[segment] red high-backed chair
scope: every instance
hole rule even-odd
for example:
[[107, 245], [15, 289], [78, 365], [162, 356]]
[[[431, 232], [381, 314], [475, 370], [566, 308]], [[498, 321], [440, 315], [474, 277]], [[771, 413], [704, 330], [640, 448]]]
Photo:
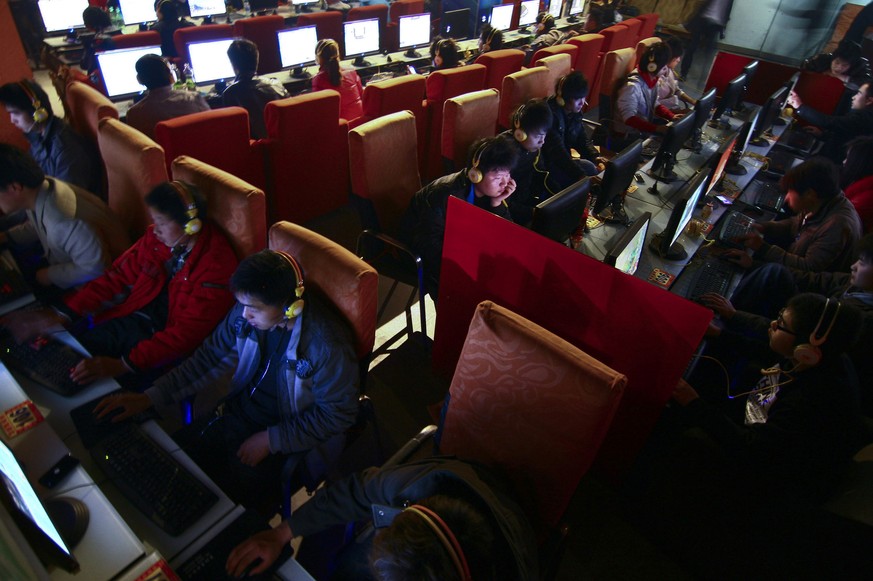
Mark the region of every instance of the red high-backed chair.
[[635, 46], [641, 38], [640, 34], [642, 29], [643, 21], [637, 18], [631, 18], [622, 21], [621, 24], [629, 28], [628, 39], [632, 41], [632, 46]]
[[114, 43], [117, 49], [131, 48], [153, 46], [161, 46], [161, 41], [160, 34], [156, 31], [144, 31], [133, 33], [116, 35], [112, 37]]
[[175, 47], [181, 61], [186, 62], [190, 62], [190, 57], [187, 46], [190, 43], [233, 38], [234, 34], [233, 26], [229, 24], [214, 24], [212, 25], [194, 26], [177, 29], [173, 35]]
[[370, 84], [365, 87], [362, 98], [364, 114], [349, 124], [350, 129], [381, 116], [400, 111], [408, 110], [415, 115], [417, 124], [417, 131], [421, 133], [423, 116], [423, 108], [422, 97], [425, 93], [425, 77], [421, 75], [406, 75]]
[[390, 8], [390, 21], [393, 23], [397, 23], [400, 16], [424, 13], [424, 0], [397, 0], [391, 3]]
[[658, 37], [650, 37], [648, 38], [644, 38], [639, 41], [636, 47], [635, 66], [638, 66], [640, 59], [645, 51], [651, 46], [658, 43], [662, 42], [662, 39]]
[[804, 106], [810, 107], [828, 115], [833, 113], [843, 94], [845, 87], [839, 79], [826, 74], [807, 71], [802, 71], [796, 85], [795, 90], [801, 98]]
[[186, 115], [158, 123], [155, 128], [155, 141], [164, 148], [168, 167], [179, 155], [187, 155], [227, 172], [259, 188], [264, 190], [264, 164], [260, 146], [250, 139], [248, 112], [240, 107], [229, 107]]
[[475, 64], [433, 72], [426, 78], [426, 99], [424, 105], [424, 110], [426, 133], [424, 141], [424, 147], [421, 172], [425, 180], [430, 180], [440, 176], [442, 165], [440, 159], [440, 137], [442, 129], [443, 111], [443, 106], [446, 99], [466, 93], [483, 89], [485, 81], [486, 69], [483, 65]]
[[[340, 103], [339, 93], [333, 90], [325, 90], [271, 102], [265, 107], [265, 118], [268, 134], [266, 145], [272, 184], [270, 211], [271, 221], [284, 220], [302, 223], [330, 212], [348, 203], [349, 184], [348, 123], [339, 117]], [[317, 135], [317, 147], [312, 141]]]
[[282, 68], [277, 37], [278, 32], [286, 27], [284, 17], [277, 15], [268, 15], [237, 20], [233, 26], [234, 35], [248, 39], [257, 45], [259, 53], [258, 74], [263, 74], [277, 71]]
[[640, 39], [647, 38], [655, 36], [655, 33], [659, 19], [659, 14], [655, 13], [647, 13], [635, 17], [643, 22], [639, 34]]
[[383, 49], [387, 46], [386, 43], [387, 36], [386, 30], [388, 19], [388, 6], [384, 4], [374, 4], [366, 6], [361, 6], [353, 7], [348, 13], [346, 17], [346, 21], [351, 21], [371, 19], [379, 19], [380, 44], [380, 48]]
[[493, 136], [495, 132], [500, 100], [498, 91], [494, 89], [485, 90], [468, 93], [449, 99], [445, 101], [441, 151], [446, 173], [457, 171], [466, 166], [470, 146], [480, 138]]
[[604, 53], [621, 48], [626, 48], [631, 46], [635, 47], [636, 41], [630, 43], [630, 33], [628, 28], [622, 24], [618, 24], [605, 28], [598, 33], [604, 37], [600, 53]]
[[535, 67], [517, 72], [505, 77], [500, 96], [500, 108], [498, 118], [499, 128], [506, 129], [510, 127], [510, 118], [515, 109], [530, 99], [547, 97], [552, 94], [554, 88], [551, 84], [551, 72], [545, 67]]
[[730, 80], [742, 73], [745, 66], [753, 60], [752, 58], [720, 51], [716, 56], [706, 82], [705, 91], [715, 87], [719, 95], [722, 94]]
[[514, 30], [518, 28], [520, 18], [521, 0], [505, 0], [500, 4], [513, 4], [514, 6], [510, 26], [510, 30]]
[[[601, 56], [601, 49], [604, 39], [603, 35], [597, 34], [584, 34], [567, 40], [567, 43], [578, 47], [577, 57], [574, 69], [583, 73], [592, 88], [600, 64]], [[591, 107], [597, 106], [597, 95], [589, 91], [589, 102]]]
[[488, 52], [481, 55], [474, 62], [485, 66], [487, 70], [486, 74], [485, 87], [500, 90], [505, 76], [512, 73], [518, 72], [523, 66], [525, 55], [523, 51], [515, 49], [501, 49]]
[[315, 25], [318, 40], [329, 38], [335, 40], [342, 48], [343, 44], [343, 14], [338, 11], [331, 10], [317, 13], [304, 13], [299, 15], [297, 19], [297, 26], [302, 27], [311, 25]]
[[634, 49], [625, 48], [607, 53], [603, 59], [602, 80], [600, 87], [599, 114], [602, 123], [607, 123], [614, 118], [613, 103], [616, 92], [622, 82], [633, 69], [635, 64], [636, 53]]
[[560, 53], [543, 57], [533, 64], [537, 67], [541, 66], [549, 69], [549, 85], [554, 91], [560, 78], [568, 74], [572, 71], [572, 61], [569, 54], [564, 53]]
[[115, 105], [103, 94], [89, 85], [78, 81], [72, 81], [66, 86], [65, 103], [66, 107], [70, 114], [70, 124], [76, 132], [88, 138], [95, 146], [97, 145], [98, 123], [103, 117], [119, 118], [119, 113]]
[[571, 68], [575, 65], [578, 55], [579, 50], [578, 46], [567, 43], [565, 44], [558, 44], [542, 48], [535, 52], [530, 62], [531, 62], [533, 66], [538, 66], [537, 62], [546, 57], [558, 54], [569, 54], [571, 59]]

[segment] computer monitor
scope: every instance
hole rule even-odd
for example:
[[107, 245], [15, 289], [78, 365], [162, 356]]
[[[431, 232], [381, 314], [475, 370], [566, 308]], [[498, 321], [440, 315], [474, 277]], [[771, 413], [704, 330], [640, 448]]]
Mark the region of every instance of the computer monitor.
[[673, 171], [677, 153], [691, 136], [695, 126], [696, 112], [690, 112], [679, 119], [671, 122], [654, 159], [649, 174], [657, 180], [669, 183], [676, 179], [677, 175]]
[[131, 25], [155, 21], [157, 18], [153, 0], [119, 0], [119, 4], [124, 24]]
[[603, 262], [614, 267], [628, 275], [632, 275], [636, 272], [644, 246], [652, 214], [650, 212], [646, 212], [637, 218], [629, 228], [624, 232], [612, 246]]
[[492, 28], [502, 31], [510, 30], [512, 18], [514, 8], [514, 4], [502, 4], [492, 7], [491, 11], [490, 22]]
[[695, 122], [692, 131], [692, 136], [690, 142], [686, 145], [696, 153], [700, 153], [702, 146], [702, 133], [703, 127], [710, 116], [715, 100], [716, 92], [715, 88], [712, 88], [699, 98], [694, 107]]
[[650, 242], [650, 248], [657, 255], [663, 259], [676, 261], [686, 259], [689, 255], [677, 240], [684, 230], [691, 218], [699, 198], [703, 195], [709, 172], [705, 170], [697, 173], [684, 187], [681, 192], [678, 200], [672, 211], [666, 228], [660, 233], [655, 235]]
[[789, 88], [786, 86], [782, 86], [773, 93], [768, 99], [761, 110], [751, 135], [750, 144], [759, 147], [764, 147], [770, 144], [763, 138], [763, 134], [769, 130], [774, 124], [776, 120], [780, 115], [789, 94]]
[[187, 44], [190, 57], [190, 62], [196, 84], [202, 84], [235, 77], [231, 63], [227, 55], [227, 50], [234, 39], [222, 39], [210, 41], [191, 43]]
[[312, 25], [279, 31], [277, 35], [282, 68], [291, 68], [293, 77], [302, 78], [307, 77], [302, 68], [315, 62], [315, 48], [318, 43], [316, 26]]
[[729, 82], [713, 114], [710, 124], [711, 127], [723, 129], [729, 128], [729, 123], [720, 121], [724, 114], [730, 111], [744, 92], [746, 79], [745, 74], [740, 74]]
[[761, 110], [758, 106], [754, 106], [754, 111], [747, 121], [743, 123], [735, 143], [732, 154], [725, 169], [726, 173], [733, 175], [744, 175], [749, 172], [746, 168], [740, 165], [740, 161], [748, 146], [750, 141], [753, 129], [760, 115]]
[[224, 0], [189, 0], [190, 16], [195, 17], [209, 17], [226, 13], [226, 8]]
[[291, 0], [291, 3], [294, 7], [296, 13], [307, 13], [312, 12], [312, 8], [309, 7], [310, 4], [315, 4], [319, 2], [319, 0]]
[[518, 24], [519, 24], [520, 31], [524, 32], [528, 31], [527, 27], [533, 25], [539, 12], [539, 0], [525, 0], [520, 3], [520, 12]]
[[615, 201], [620, 199], [621, 194], [627, 190], [637, 170], [642, 153], [642, 140], [637, 140], [606, 163], [606, 167], [596, 195], [596, 201], [592, 208], [592, 213], [596, 216], [600, 215], [603, 211]]
[[578, 15], [582, 14], [585, 10], [587, 0], [571, 0], [570, 5], [568, 11], [568, 22], [578, 22]]
[[746, 80], [742, 91], [733, 106], [733, 113], [744, 111], [747, 110], [743, 103], [749, 87], [752, 83], [753, 79], [758, 67], [759, 63], [756, 59], [744, 66], [742, 71], [746, 76]]
[[249, 0], [250, 8], [253, 13], [258, 14], [265, 14], [268, 12], [273, 12], [278, 10], [278, 0]]
[[379, 19], [370, 19], [344, 22], [344, 40], [346, 57], [356, 56], [352, 66], [361, 67], [370, 65], [364, 60], [364, 56], [371, 54], [379, 53], [380, 47], [380, 40]]
[[431, 37], [430, 13], [421, 13], [423, 14], [408, 15], [399, 17], [398, 25], [399, 37], [399, 49], [406, 49], [405, 56], [409, 58], [417, 58], [421, 56], [414, 48], [429, 45]]
[[84, 10], [89, 6], [88, 0], [39, 0], [38, 5], [43, 21], [46, 33], [50, 33], [64, 31], [68, 31], [75, 28], [84, 28], [83, 15]]
[[548, 13], [556, 19], [560, 18], [562, 14], [563, 0], [551, 0], [548, 5]]
[[531, 230], [555, 241], [563, 243], [580, 224], [587, 202], [590, 190], [590, 178], [585, 177], [537, 205], [534, 209]]
[[441, 23], [441, 36], [448, 37], [458, 40], [467, 39], [470, 35], [470, 15], [471, 11], [468, 7], [463, 9], [447, 11], [442, 14]]
[[32, 550], [45, 566], [55, 565], [73, 573], [79, 571], [79, 566], [72, 552], [67, 546], [55, 524], [50, 517], [9, 447], [0, 441], [0, 503], [5, 509]]
[[96, 55], [98, 66], [107, 91], [107, 95], [110, 99], [123, 100], [143, 91], [146, 88], [137, 81], [137, 73], [135, 69], [136, 62], [144, 55], [149, 54], [161, 55], [161, 48], [158, 44], [154, 46], [138, 47], [127, 49], [120, 49], [98, 53]]
[[710, 195], [723, 176], [725, 168], [732, 153], [737, 139], [737, 134], [736, 132], [725, 140], [713, 155], [706, 167], [711, 168], [706, 188], [705, 196]]

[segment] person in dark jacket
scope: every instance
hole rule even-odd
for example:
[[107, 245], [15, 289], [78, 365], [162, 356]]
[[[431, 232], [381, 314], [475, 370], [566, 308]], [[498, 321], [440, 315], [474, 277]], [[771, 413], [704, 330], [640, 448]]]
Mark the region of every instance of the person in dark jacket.
[[267, 138], [267, 133], [264, 120], [264, 108], [268, 102], [284, 98], [289, 95], [282, 84], [277, 82], [270, 82], [256, 77], [259, 55], [257, 46], [248, 39], [237, 39], [232, 42], [227, 51], [228, 57], [232, 65], [236, 78], [234, 82], [225, 89], [222, 96], [223, 106], [239, 106], [244, 108], [249, 112], [250, 133], [252, 138], [257, 139]]
[[552, 113], [552, 131], [559, 140], [565, 149], [577, 163], [585, 174], [589, 176], [598, 174], [606, 160], [599, 153], [589, 139], [583, 121], [583, 111], [589, 91], [589, 84], [583, 73], [577, 70], [563, 76], [557, 81], [554, 95], [546, 100]]
[[169, 58], [174, 58], [179, 56], [174, 43], [174, 34], [177, 29], [195, 26], [192, 22], [180, 17], [179, 10], [177, 3], [172, 0], [164, 0], [157, 5], [156, 12], [158, 21], [151, 26], [151, 30], [159, 32], [161, 39], [161, 51], [163, 56]]
[[820, 73], [824, 73], [837, 78], [843, 82], [846, 88], [833, 112], [834, 115], [844, 115], [851, 109], [852, 99], [860, 86], [871, 80], [871, 72], [868, 60], [862, 56], [861, 46], [854, 42], [843, 40], [832, 53], [822, 53], [806, 60], [801, 64], [801, 69]]

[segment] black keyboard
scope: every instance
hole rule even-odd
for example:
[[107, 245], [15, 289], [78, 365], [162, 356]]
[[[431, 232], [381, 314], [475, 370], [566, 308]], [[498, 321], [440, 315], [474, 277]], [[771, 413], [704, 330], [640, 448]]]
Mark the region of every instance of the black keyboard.
[[701, 265], [694, 275], [694, 278], [686, 294], [687, 298], [698, 303], [701, 295], [708, 293], [713, 293], [725, 296], [734, 276], [734, 267], [727, 263], [720, 260], [708, 260]]
[[71, 370], [86, 357], [69, 346], [51, 337], [40, 337], [21, 344], [17, 343], [7, 331], [0, 334], [0, 358], [9, 367], [51, 390], [65, 396], [72, 396], [85, 387], [76, 383], [70, 377]]
[[778, 184], [773, 182], [755, 182], [759, 185], [754, 205], [762, 209], [774, 212], [779, 212], [784, 202], [785, 196]]
[[89, 449], [108, 436], [122, 428], [126, 423], [134, 423], [138, 424], [152, 419], [156, 419], [160, 417], [153, 407], [143, 412], [134, 415], [120, 422], [114, 423], [110, 420], [122, 410], [114, 411], [98, 419], [94, 412], [96, 407], [104, 398], [122, 392], [120, 390], [100, 396], [81, 405], [71, 410], [70, 415], [79, 437], [85, 448]]
[[721, 244], [741, 249], [744, 245], [740, 242], [734, 240], [751, 232], [755, 220], [735, 210], [722, 219], [718, 235], [718, 240]]
[[769, 153], [767, 166], [763, 173], [771, 176], [780, 177], [793, 167], [798, 158], [791, 151], [772, 149]]
[[173, 536], [178, 536], [200, 518], [218, 501], [218, 497], [145, 433], [136, 424], [124, 424], [121, 428], [103, 439], [90, 449], [90, 453], [97, 464], [132, 504], [163, 530]]

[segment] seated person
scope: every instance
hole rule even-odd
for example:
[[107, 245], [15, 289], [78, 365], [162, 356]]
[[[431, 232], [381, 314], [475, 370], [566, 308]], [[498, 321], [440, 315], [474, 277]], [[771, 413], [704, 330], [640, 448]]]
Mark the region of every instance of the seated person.
[[490, 23], [484, 23], [482, 27], [478, 43], [479, 49], [479, 54], [483, 54], [492, 51], [503, 49], [503, 36], [502, 31], [491, 26]]
[[78, 134], [62, 119], [54, 115], [48, 95], [38, 84], [26, 79], [16, 83], [10, 83], [0, 86], [0, 102], [8, 111], [11, 123], [23, 132], [30, 144], [30, 152], [45, 174], [94, 193], [101, 190], [102, 169], [98, 153], [90, 142], [84, 137]]
[[801, 69], [830, 75], [839, 79], [843, 82], [846, 88], [838, 104], [832, 113], [836, 115], [845, 115], [851, 108], [852, 98], [860, 86], [871, 80], [871, 72], [868, 60], [862, 56], [862, 52], [860, 44], [843, 39], [832, 53], [822, 53], [806, 60], [801, 64]]
[[317, 44], [315, 50], [316, 61], [319, 66], [319, 72], [312, 80], [312, 87], [313, 91], [332, 89], [340, 93], [341, 102], [340, 109], [340, 117], [347, 120], [353, 120], [363, 115], [362, 95], [363, 91], [362, 82], [357, 72], [353, 69], [342, 69], [340, 59], [340, 49], [338, 43], [331, 39], [322, 39]]
[[455, 41], [450, 38], [446, 38], [436, 37], [431, 44], [430, 49], [430, 54], [434, 71], [456, 68], [461, 64], [461, 55], [460, 50]]
[[843, 115], [826, 115], [804, 104], [797, 92], [792, 91], [787, 100], [788, 105], [794, 108], [797, 116], [823, 130], [822, 138], [824, 142], [819, 154], [838, 164], [845, 159], [845, 148], [847, 143], [857, 137], [865, 135], [873, 135], [873, 83], [867, 82], [862, 85], [852, 99], [851, 110]]
[[236, 77], [234, 82], [225, 89], [222, 96], [222, 102], [224, 106], [239, 106], [244, 108], [249, 112], [250, 132], [252, 139], [260, 139], [268, 137], [264, 119], [264, 108], [268, 102], [289, 96], [282, 83], [262, 80], [256, 76], [259, 54], [257, 46], [248, 39], [237, 39], [232, 42], [228, 49], [227, 53]]
[[[625, 83], [618, 91], [615, 101], [613, 127], [617, 139], [622, 143], [628, 144], [642, 136], [654, 133], [666, 133], [666, 126], [662, 123], [655, 123], [656, 115], [668, 121], [673, 119], [677, 116], [667, 108], [657, 104], [658, 93], [657, 89], [658, 79], [666, 73], [671, 55], [669, 46], [665, 43], [657, 43], [647, 48], [640, 60], [640, 66], [629, 75]], [[621, 150], [623, 146], [613, 146], [614, 150]]]
[[290, 473], [303, 458], [309, 467], [324, 463], [342, 447], [345, 430], [353, 424], [357, 413], [359, 371], [349, 326], [309, 291], [304, 304], [304, 278], [298, 263], [288, 254], [266, 249], [243, 260], [231, 278], [231, 290], [238, 302], [196, 352], [165, 376], [160, 377], [145, 393], [126, 393], [102, 400], [95, 410], [100, 418], [116, 409], [122, 410], [112, 421], [119, 420], [159, 404], [175, 404], [209, 388], [224, 387], [227, 374], [233, 373], [229, 392], [214, 412], [196, 420], [175, 437], [182, 447], [234, 501], [253, 507], [278, 490], [281, 465]]
[[566, 150], [581, 168], [585, 175], [592, 176], [602, 171], [605, 158], [601, 157], [589, 139], [583, 121], [583, 111], [589, 90], [589, 84], [583, 73], [579, 71], [574, 71], [558, 79], [556, 85], [555, 94], [546, 101], [552, 113], [552, 131]]
[[596, 33], [603, 29], [618, 23], [623, 20], [622, 16], [617, 9], [620, 0], [602, 0], [591, 2], [588, 15], [585, 26], [585, 31], [591, 33]]
[[549, 12], [540, 12], [535, 19], [535, 24], [534, 39], [531, 43], [529, 49], [531, 55], [541, 48], [547, 47], [562, 43], [565, 39], [567, 35], [558, 29], [557, 29], [554, 17]]
[[857, 211], [861, 220], [863, 231], [867, 233], [873, 232], [873, 136], [866, 136], [853, 139], [846, 145], [847, 153], [845, 161], [841, 168], [841, 184], [846, 196], [850, 200]]
[[681, 40], [674, 36], [668, 36], [664, 41], [671, 50], [671, 58], [668, 64], [668, 68], [663, 76], [659, 77], [657, 82], [658, 104], [674, 112], [687, 108], [686, 105], [694, 106], [696, 101], [681, 89], [675, 71], [681, 62], [684, 50], [684, 46]]
[[108, 13], [104, 10], [96, 6], [89, 6], [82, 12], [83, 22], [87, 30], [94, 33], [93, 35], [81, 35], [88, 40], [82, 42], [84, 49], [80, 63], [80, 67], [84, 70], [93, 81], [96, 75], [99, 79], [99, 73], [96, 53], [109, 50], [114, 50], [116, 46], [108, 30], [112, 28], [112, 23]]
[[77, 292], [66, 297], [56, 313], [46, 311], [21, 313], [11, 317], [10, 325], [17, 336], [26, 337], [61, 325], [70, 327], [73, 334], [94, 357], [82, 361], [71, 373], [72, 380], [85, 384], [102, 377], [123, 377], [122, 382], [134, 387], [155, 377], [194, 351], [222, 319], [234, 301], [227, 284], [237, 263], [236, 254], [222, 232], [207, 219], [205, 199], [193, 186], [175, 180], [158, 185], [144, 199], [153, 222], [144, 235], [101, 276]]
[[207, 111], [211, 108], [197, 91], [173, 90], [173, 74], [166, 60], [154, 54], [148, 54], [141, 57], [136, 63], [137, 81], [147, 88], [145, 96], [130, 108], [126, 117], [126, 122], [154, 140], [154, 130], [157, 123], [192, 113]]
[[23, 211], [27, 217], [25, 222], [0, 235], [0, 242], [10, 241], [21, 248], [39, 242], [41, 255], [36, 264], [19, 264], [26, 277], [41, 287], [55, 289], [66, 289], [82, 284], [99, 276], [115, 257], [121, 254], [128, 246], [128, 238], [116, 217], [105, 203], [92, 194], [55, 178], [47, 177], [31, 156], [12, 145], [0, 143], [0, 210], [7, 214]]
[[515, 182], [510, 175], [517, 158], [516, 148], [505, 137], [492, 137], [477, 141], [470, 149], [470, 158], [466, 169], [437, 179], [416, 193], [402, 219], [399, 234], [400, 239], [423, 259], [426, 289], [433, 299], [437, 298], [448, 198], [452, 196], [464, 200], [505, 219], [511, 220], [506, 200], [515, 191]]
[[[857, 212], [852, 204], [840, 190], [836, 166], [825, 159], [816, 156], [792, 168], [782, 177], [781, 186], [786, 193], [786, 203], [795, 215], [789, 219], [768, 221], [754, 224], [756, 231], [745, 236], [743, 244], [755, 251], [754, 261], [780, 263], [795, 269], [815, 272], [848, 270], [854, 246], [861, 237], [861, 223]], [[753, 258], [743, 250], [733, 249], [725, 253], [724, 257], [745, 269], [753, 265]]]
[[[359, 579], [425, 579], [528, 580], [538, 578], [536, 540], [531, 525], [503, 482], [481, 465], [447, 457], [437, 457], [384, 468], [371, 468], [319, 490], [313, 498], [272, 530], [257, 533], [234, 549], [227, 560], [228, 575], [238, 576], [258, 558], [262, 561], [252, 571], [255, 575], [271, 566], [292, 538], [311, 535], [335, 526], [371, 518], [374, 506], [384, 506], [397, 516], [366, 543], [365, 550], [341, 557], [340, 577]], [[470, 574], [459, 571], [453, 557], [454, 553], [434, 533], [434, 525], [456, 539]], [[436, 522], [427, 516], [432, 511], [438, 515]]]
[[193, 26], [195, 24], [180, 17], [179, 5], [172, 0], [163, 0], [158, 3], [155, 10], [156, 11], [157, 21], [151, 26], [151, 30], [159, 32], [161, 39], [161, 54], [166, 58], [175, 58], [179, 56], [174, 43], [174, 34], [177, 29]]

